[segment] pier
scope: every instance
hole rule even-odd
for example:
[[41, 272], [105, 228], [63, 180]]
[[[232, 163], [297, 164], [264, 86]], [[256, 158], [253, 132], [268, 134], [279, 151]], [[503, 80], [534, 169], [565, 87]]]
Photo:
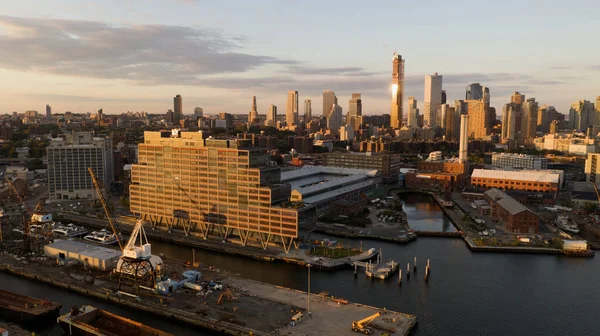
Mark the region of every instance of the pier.
[[[26, 263], [9, 255], [0, 255], [0, 271], [47, 284], [84, 295], [100, 299], [171, 320], [231, 335], [270, 335], [283, 332], [288, 335], [352, 335], [351, 327], [352, 321], [380, 312], [383, 318], [376, 322], [388, 330], [396, 330], [391, 335], [408, 335], [416, 323], [416, 316], [394, 312], [354, 303], [338, 298], [332, 298], [242, 278], [228, 272], [204, 268], [199, 269], [202, 273], [204, 279], [210, 279], [218, 282], [228, 289], [228, 298], [222, 302], [217, 293], [206, 296], [198, 296], [192, 289], [181, 289], [166, 296], [157, 295], [149, 291], [145, 292], [138, 298], [116, 294], [116, 283], [105, 276], [90, 276], [75, 268], [56, 267], [52, 259], [45, 262], [31, 260]], [[185, 269], [182, 261], [167, 260], [165, 266], [170, 272], [180, 272]], [[306, 308], [307, 299], [310, 303], [310, 313]]]

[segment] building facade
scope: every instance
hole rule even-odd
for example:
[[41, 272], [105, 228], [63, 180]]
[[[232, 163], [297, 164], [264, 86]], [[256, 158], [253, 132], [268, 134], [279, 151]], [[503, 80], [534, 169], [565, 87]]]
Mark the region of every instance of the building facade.
[[389, 182], [397, 180], [399, 171], [403, 166], [401, 154], [396, 154], [385, 152], [374, 153], [368, 152], [332, 152], [325, 155], [324, 166], [330, 166], [363, 169], [371, 169], [380, 171], [383, 179]]
[[425, 76], [424, 100], [423, 103], [423, 118], [424, 126], [434, 127], [438, 127], [440, 126], [437, 122], [438, 119], [437, 112], [441, 104], [442, 80], [442, 75], [438, 75], [438, 73], [433, 74]]
[[485, 137], [488, 133], [488, 128], [489, 124], [488, 115], [485, 103], [483, 100], [469, 100], [465, 102], [467, 110], [468, 120], [468, 137], [471, 139], [481, 139]]
[[404, 92], [404, 64], [405, 60], [398, 53], [394, 52], [392, 63], [393, 61], [392, 81], [391, 85], [392, 93], [392, 97], [390, 117], [390, 123], [391, 128], [399, 129], [402, 125], [403, 102]]
[[348, 120], [345, 122], [349, 125], [355, 130], [359, 129], [361, 125], [362, 115], [362, 101], [360, 93], [353, 93], [350, 101], [349, 102]]
[[531, 155], [521, 154], [499, 153], [493, 153], [492, 156], [492, 166], [498, 167], [502, 168], [507, 167], [527, 169], [547, 169], [548, 159], [543, 157]]
[[286, 124], [287, 122], [288, 127], [294, 125], [298, 125], [298, 91], [289, 91], [288, 96], [286, 108]]
[[312, 101], [309, 99], [308, 99], [304, 101], [304, 109], [303, 124], [306, 125], [312, 118]]
[[339, 129], [342, 124], [342, 116], [343, 114], [341, 106], [337, 104], [336, 104], [334, 105], [333, 105], [330, 113], [327, 118], [327, 128], [331, 131], [336, 133], [340, 130]]
[[182, 99], [181, 95], [178, 94], [174, 97], [173, 124], [178, 125], [180, 124], [180, 120], [181, 120], [183, 116]]
[[581, 100], [572, 104], [569, 113], [569, 122], [572, 129], [584, 131], [590, 126], [592, 126], [598, 122], [598, 117], [596, 112], [592, 103], [586, 100]]
[[113, 172], [113, 153], [111, 139], [107, 137], [96, 137], [90, 132], [77, 132], [67, 135], [63, 138], [53, 138], [46, 150], [48, 162], [48, 177], [49, 199], [53, 200], [76, 199], [96, 199], [97, 195], [87, 168], [92, 168], [96, 176], [103, 184], [105, 188], [109, 188], [114, 179]]
[[419, 110], [417, 106], [417, 101], [414, 96], [410, 96], [412, 97], [408, 97], [408, 111], [407, 122], [407, 126], [411, 128], [418, 128]]
[[330, 112], [333, 105], [338, 103], [338, 101], [334, 91], [328, 90], [324, 90], [322, 94], [323, 109], [322, 112], [323, 117], [328, 117]]
[[491, 208], [491, 216], [498, 219], [502, 223], [504, 224], [507, 231], [516, 234], [535, 234], [539, 233], [539, 218], [534, 212], [505, 193], [498, 189], [492, 189], [485, 192], [484, 195], [490, 204]]
[[166, 229], [180, 228], [187, 234], [194, 234], [206, 238], [213, 233], [225, 241], [231, 236], [237, 236], [243, 245], [258, 241], [264, 249], [276, 237], [287, 252], [298, 233], [298, 215], [296, 210], [273, 206], [278, 202], [288, 200], [291, 190], [289, 186], [281, 183], [281, 174], [278, 166], [270, 164], [270, 157], [266, 151], [252, 147], [248, 140], [203, 139], [201, 133], [173, 131], [169, 132], [144, 132], [144, 143], [139, 145], [139, 163], [132, 166], [132, 183], [130, 187], [130, 206], [132, 212], [151, 222], [154, 227]]
[[270, 105], [266, 118], [266, 120], [265, 122], [266, 126], [270, 126], [275, 127], [277, 123], [277, 106], [273, 105]]
[[586, 182], [599, 183], [600, 181], [600, 153], [589, 153], [585, 162], [585, 166]]
[[472, 173], [470, 182], [473, 187], [486, 189], [495, 188], [503, 190], [517, 190], [529, 192], [557, 194], [561, 183], [561, 176], [554, 171], [537, 171], [515, 170], [493, 170], [475, 169]]

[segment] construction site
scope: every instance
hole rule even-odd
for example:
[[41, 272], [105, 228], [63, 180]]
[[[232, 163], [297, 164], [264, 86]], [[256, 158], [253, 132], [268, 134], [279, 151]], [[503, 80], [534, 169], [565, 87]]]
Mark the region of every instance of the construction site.
[[[144, 230], [145, 221], [139, 219], [128, 238], [123, 235], [102, 187], [91, 169], [89, 171], [107, 216], [108, 229], [101, 234], [108, 238], [105, 243], [88, 239], [81, 240], [75, 236], [84, 232], [74, 228], [71, 236], [57, 238], [53, 232], [56, 225], [40, 204], [36, 209], [30, 209], [25, 200], [18, 196], [19, 206], [10, 210], [11, 215], [2, 217], [2, 238], [0, 258], [0, 271], [45, 283], [84, 295], [97, 298], [173, 320], [231, 335], [351, 335], [356, 333], [390, 335], [407, 335], [416, 324], [416, 317], [349, 302], [343, 299], [330, 297], [326, 293], [312, 294], [242, 278], [234, 274], [196, 263], [170, 259], [152, 254], [151, 247]], [[61, 328], [90, 328], [88, 317], [76, 317], [76, 313], [94, 317], [95, 328], [102, 328], [108, 317], [113, 318], [110, 312], [89, 313], [98, 309], [84, 307], [59, 317]], [[120, 322], [141, 328], [138, 322], [117, 318]], [[101, 235], [99, 231], [85, 236]]]

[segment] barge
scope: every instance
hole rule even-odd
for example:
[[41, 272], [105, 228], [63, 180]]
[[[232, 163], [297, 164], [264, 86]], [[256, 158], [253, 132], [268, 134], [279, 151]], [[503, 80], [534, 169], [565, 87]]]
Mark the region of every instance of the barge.
[[15, 323], [36, 329], [52, 323], [58, 317], [60, 308], [63, 306], [58, 303], [26, 296], [3, 290], [0, 290], [0, 316]]
[[132, 335], [141, 336], [173, 336], [173, 335], [112, 313], [104, 310], [87, 305], [85, 305], [78, 309], [75, 307], [68, 313], [57, 318], [57, 321], [67, 335], [90, 336], [128, 336]]

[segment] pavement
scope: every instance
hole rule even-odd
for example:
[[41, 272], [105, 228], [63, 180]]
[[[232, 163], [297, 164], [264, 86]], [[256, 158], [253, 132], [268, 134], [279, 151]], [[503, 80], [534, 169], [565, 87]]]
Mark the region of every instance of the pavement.
[[[352, 322], [359, 320], [379, 312], [383, 315], [375, 319], [370, 325], [382, 326], [387, 329], [396, 329], [391, 335], [408, 335], [416, 322], [416, 317], [412, 315], [389, 311], [355, 303], [336, 303], [331, 299], [315, 294], [310, 294], [310, 315], [305, 314], [301, 321], [294, 326], [288, 325], [279, 329], [279, 334], [294, 336], [320, 336], [324, 335], [341, 336], [353, 336], [358, 335], [351, 330]], [[270, 285], [245, 279], [227, 278], [222, 283], [245, 290], [267, 299], [291, 305], [306, 307], [309, 301], [307, 293], [282, 287]], [[375, 328], [374, 334], [379, 334], [383, 329]]]

